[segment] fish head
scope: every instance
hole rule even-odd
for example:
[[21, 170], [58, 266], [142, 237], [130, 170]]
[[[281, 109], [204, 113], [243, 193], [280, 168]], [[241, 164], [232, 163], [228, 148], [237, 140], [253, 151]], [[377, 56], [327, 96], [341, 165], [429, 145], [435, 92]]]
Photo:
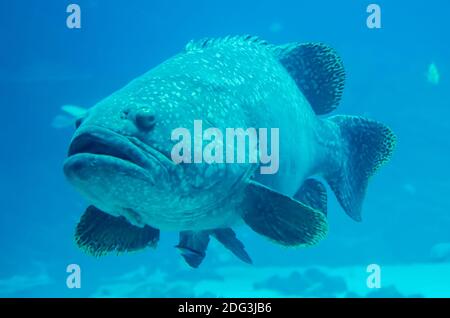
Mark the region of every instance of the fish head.
[[[231, 188], [236, 181], [230, 174], [230, 169], [241, 171], [242, 167], [230, 167], [226, 164], [188, 163], [177, 163], [172, 160], [171, 151], [176, 142], [171, 138], [173, 130], [183, 127], [193, 127], [193, 121], [204, 117], [203, 106], [174, 93], [167, 93], [168, 89], [161, 91], [156, 90], [143, 94], [140, 88], [126, 87], [93, 106], [86, 115], [77, 122], [77, 128], [72, 139], [64, 166], [64, 171], [69, 182], [91, 202], [100, 209], [111, 214], [123, 215], [138, 225], [149, 222], [140, 221], [138, 216], [149, 211], [153, 214], [148, 218], [161, 219], [163, 214], [168, 215], [168, 211], [184, 213], [217, 203], [217, 197], [224, 197], [224, 192]], [[152, 86], [146, 83], [147, 89]], [[174, 219], [173, 215], [166, 217]]]

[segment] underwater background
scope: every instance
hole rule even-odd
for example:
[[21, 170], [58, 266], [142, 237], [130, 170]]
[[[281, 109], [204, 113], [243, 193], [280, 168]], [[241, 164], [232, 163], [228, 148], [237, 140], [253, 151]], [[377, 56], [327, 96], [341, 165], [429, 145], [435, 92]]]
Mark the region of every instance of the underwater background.
[[[0, 296], [7, 297], [241, 297], [450, 297], [450, 122], [450, 56], [449, 27], [450, 2], [442, 0], [414, 1], [372, 1], [381, 6], [381, 29], [369, 29], [366, 24], [368, 1], [357, 0], [349, 1], [236, 1], [117, 1], [85, 0], [71, 1], [50, 0], [46, 1], [0, 1], [0, 103], [1, 107], [0, 206]], [[275, 245], [243, 226], [235, 229], [253, 260], [253, 265], [244, 264], [212, 239], [205, 261], [198, 270], [189, 268], [174, 247], [178, 239], [177, 233], [162, 232], [158, 248], [119, 256], [109, 255], [98, 259], [85, 254], [74, 244], [74, 228], [87, 204], [65, 179], [61, 169], [74, 128], [57, 129], [51, 125], [65, 103], [90, 107], [127, 83], [180, 51], [190, 39], [252, 33], [276, 45], [291, 42], [324, 42], [337, 50], [344, 62], [347, 78], [342, 102], [333, 114], [363, 115], [389, 125], [397, 135], [398, 141], [392, 160], [371, 179], [363, 208], [363, 222], [357, 223], [347, 217], [329, 190], [329, 235], [315, 247], [289, 249]], [[82, 29], [68, 29], [66, 7], [71, 2], [81, 6]], [[69, 289], [66, 285], [68, 264], [78, 264], [81, 269], [81, 289]], [[368, 264], [378, 264], [381, 269], [381, 289], [371, 289], [366, 285]]]

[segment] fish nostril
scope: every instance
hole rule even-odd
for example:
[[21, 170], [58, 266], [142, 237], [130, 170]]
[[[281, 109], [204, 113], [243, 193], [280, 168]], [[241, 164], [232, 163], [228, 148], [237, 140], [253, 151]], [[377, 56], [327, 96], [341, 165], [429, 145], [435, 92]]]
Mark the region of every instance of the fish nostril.
[[135, 121], [136, 119], [136, 124], [140, 129], [145, 130], [149, 130], [153, 128], [155, 124], [156, 120], [154, 113], [150, 108], [141, 108], [136, 114]]
[[122, 119], [124, 119], [128, 118], [129, 112], [131, 112], [127, 109], [125, 110], [123, 110], [120, 115], [121, 120]]

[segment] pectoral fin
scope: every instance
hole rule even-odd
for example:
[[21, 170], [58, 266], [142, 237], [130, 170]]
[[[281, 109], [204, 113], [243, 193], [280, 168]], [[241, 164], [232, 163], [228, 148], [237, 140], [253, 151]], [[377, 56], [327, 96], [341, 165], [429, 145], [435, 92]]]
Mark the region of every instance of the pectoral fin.
[[279, 193], [256, 182], [250, 181], [246, 189], [243, 205], [244, 210], [243, 215], [244, 221], [256, 232], [280, 244], [287, 246], [307, 246], [316, 244], [325, 237], [328, 228], [325, 214], [292, 198]]
[[93, 206], [89, 206], [81, 218], [76, 228], [75, 237], [76, 242], [79, 247], [86, 252], [94, 256], [102, 256], [110, 252], [126, 252], [139, 250], [148, 247], [155, 247], [159, 239], [159, 230], [151, 227], [147, 225], [142, 228], [132, 225], [124, 217], [115, 217], [105, 213]]

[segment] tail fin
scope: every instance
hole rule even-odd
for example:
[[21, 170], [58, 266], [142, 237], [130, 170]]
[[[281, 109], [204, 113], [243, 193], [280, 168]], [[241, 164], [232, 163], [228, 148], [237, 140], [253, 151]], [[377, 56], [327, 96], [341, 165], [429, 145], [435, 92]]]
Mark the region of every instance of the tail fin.
[[339, 202], [347, 214], [356, 221], [361, 221], [361, 209], [369, 178], [376, 172], [381, 165], [389, 160], [395, 146], [396, 138], [391, 129], [380, 123], [360, 117], [352, 116], [333, 116], [328, 119], [338, 125], [340, 132], [345, 144], [344, 157], [340, 170], [326, 175], [325, 176], [331, 188], [334, 192]]

